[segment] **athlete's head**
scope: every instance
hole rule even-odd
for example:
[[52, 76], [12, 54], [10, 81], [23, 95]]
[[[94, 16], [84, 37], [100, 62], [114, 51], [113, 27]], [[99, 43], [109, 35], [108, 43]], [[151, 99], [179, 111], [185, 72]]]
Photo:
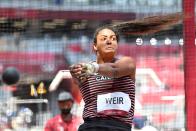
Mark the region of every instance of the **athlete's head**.
[[103, 58], [107, 57], [107, 58], [111, 59], [115, 56], [118, 46], [119, 39], [119, 35], [117, 31], [113, 28], [110, 26], [103, 26], [105, 27], [101, 27], [96, 30], [94, 36], [93, 45], [93, 49], [99, 57]]

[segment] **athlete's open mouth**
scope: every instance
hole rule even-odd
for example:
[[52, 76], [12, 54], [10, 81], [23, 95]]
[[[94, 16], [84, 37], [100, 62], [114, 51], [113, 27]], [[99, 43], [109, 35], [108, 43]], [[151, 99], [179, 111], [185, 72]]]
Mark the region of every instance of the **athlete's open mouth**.
[[114, 50], [114, 48], [112, 47], [106, 47], [106, 49], [110, 49]]

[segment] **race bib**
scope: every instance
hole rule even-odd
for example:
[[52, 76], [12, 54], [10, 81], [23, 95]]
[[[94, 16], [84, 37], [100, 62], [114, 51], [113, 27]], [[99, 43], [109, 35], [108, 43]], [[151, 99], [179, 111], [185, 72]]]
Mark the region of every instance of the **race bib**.
[[112, 93], [102, 94], [97, 96], [97, 112], [101, 114], [110, 115], [124, 115], [128, 114], [129, 111], [131, 107], [131, 101], [128, 94], [121, 92], [114, 92]]

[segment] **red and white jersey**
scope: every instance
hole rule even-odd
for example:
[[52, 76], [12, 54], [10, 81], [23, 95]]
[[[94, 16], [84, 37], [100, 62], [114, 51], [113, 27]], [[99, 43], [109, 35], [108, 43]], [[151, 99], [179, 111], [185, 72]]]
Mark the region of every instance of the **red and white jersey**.
[[85, 105], [84, 104], [83, 118], [103, 117], [106, 118], [114, 118], [131, 125], [132, 123], [134, 113], [135, 97], [135, 84], [134, 80], [131, 79], [130, 76], [126, 76], [119, 78], [113, 78], [113, 79], [99, 74], [95, 74], [87, 77], [86, 81], [80, 84], [80, 89], [83, 96], [83, 98]]
[[44, 131], [77, 131], [79, 126], [81, 125], [83, 121], [82, 122], [82, 118], [76, 116], [72, 116], [72, 119], [71, 120], [66, 122], [64, 121], [63, 120], [60, 114], [58, 115], [57, 115], [54, 117], [48, 120], [44, 128]]

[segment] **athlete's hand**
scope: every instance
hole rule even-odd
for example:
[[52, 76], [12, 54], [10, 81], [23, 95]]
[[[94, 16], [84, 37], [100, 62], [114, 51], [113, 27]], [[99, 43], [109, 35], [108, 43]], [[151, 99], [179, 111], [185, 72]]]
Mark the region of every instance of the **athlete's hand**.
[[82, 70], [82, 63], [78, 63], [80, 64], [75, 64], [70, 66], [69, 68], [70, 72], [72, 75], [72, 76], [77, 78], [80, 74], [81, 76]]
[[83, 68], [82, 69], [82, 74], [83, 72], [86, 76], [91, 75], [98, 72], [99, 68], [99, 65], [98, 64], [94, 62], [95, 63], [86, 63], [82, 64]]
[[80, 64], [75, 64], [71, 66], [70, 67], [70, 72], [72, 76], [73, 77], [80, 81], [80, 82], [86, 80], [86, 75], [84, 67], [85, 64], [83, 63], [78, 63]]

